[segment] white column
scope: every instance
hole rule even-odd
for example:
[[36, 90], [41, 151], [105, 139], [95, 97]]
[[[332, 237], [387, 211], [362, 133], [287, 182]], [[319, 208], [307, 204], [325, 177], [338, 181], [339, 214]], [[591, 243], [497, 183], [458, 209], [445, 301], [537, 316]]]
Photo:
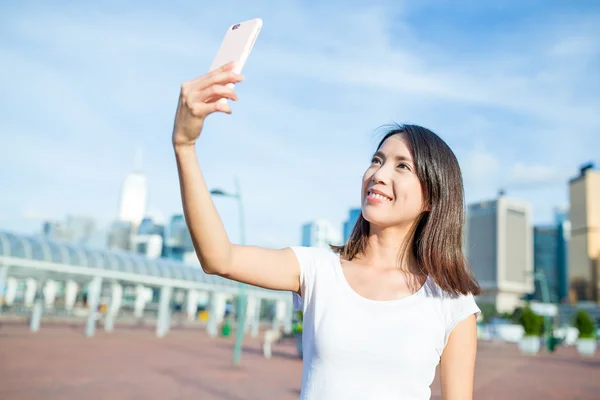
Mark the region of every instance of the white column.
[[111, 300], [109, 309], [112, 314], [116, 316], [119, 313], [122, 302], [123, 288], [121, 284], [114, 282], [112, 286]]
[[74, 307], [79, 289], [79, 285], [73, 280], [68, 280], [65, 286], [65, 309], [71, 312]]
[[112, 332], [114, 329], [114, 323], [115, 319], [119, 312], [122, 301], [122, 295], [123, 291], [122, 287], [119, 283], [115, 282], [112, 285], [112, 290], [110, 302], [105, 319], [104, 327], [106, 332]]
[[42, 287], [43, 282], [41, 280], [39, 284], [33, 280], [33, 284], [26, 288], [32, 287], [34, 288], [32, 301], [33, 305], [30, 320], [30, 330], [33, 332], [37, 332], [40, 327], [43, 310], [42, 297]]
[[27, 308], [29, 308], [33, 306], [35, 300], [38, 282], [33, 279], [30, 278], [26, 280], [26, 285], [24, 297], [24, 303]]
[[17, 290], [18, 282], [15, 278], [11, 277], [10, 277], [6, 279], [6, 284], [5, 286], [6, 288], [4, 296], [4, 303], [8, 306], [12, 306], [14, 302], [16, 295]]
[[41, 301], [41, 295], [34, 300], [30, 322], [30, 330], [33, 332], [37, 332], [40, 327], [43, 310], [42, 299]]
[[46, 308], [53, 308], [56, 296], [57, 288], [57, 283], [53, 280], [48, 280], [44, 286], [43, 291], [45, 303]]
[[273, 329], [277, 330], [281, 328], [281, 327], [285, 325], [285, 322], [287, 310], [287, 302], [284, 300], [277, 300], [275, 304], [275, 310], [273, 324]]
[[187, 320], [189, 321], [193, 321], [195, 320], [197, 316], [198, 300], [198, 292], [195, 290], [188, 290], [187, 294], [186, 307]]
[[156, 333], [158, 337], [164, 337], [168, 331], [170, 326], [171, 312], [170, 307], [170, 303], [172, 292], [172, 287], [168, 286], [163, 286], [160, 291], [159, 306]]
[[227, 296], [226, 294], [217, 292], [213, 292], [210, 299], [209, 314], [209, 318], [207, 326], [207, 331], [210, 336], [217, 336], [218, 327], [222, 322], [224, 318], [226, 306]]
[[88, 286], [87, 296], [88, 312], [85, 333], [86, 336], [89, 337], [93, 336], [95, 332], [97, 312], [99, 303], [102, 286], [102, 277], [94, 277]]
[[251, 336], [254, 337], [258, 336], [259, 330], [260, 315], [261, 299], [257, 297], [253, 296], [249, 296], [247, 306], [246, 332], [250, 331]]
[[150, 297], [148, 297], [148, 289], [142, 285], [136, 285], [136, 297], [134, 307], [134, 316], [137, 318], [142, 318], [145, 306], [152, 294], [150, 289]]

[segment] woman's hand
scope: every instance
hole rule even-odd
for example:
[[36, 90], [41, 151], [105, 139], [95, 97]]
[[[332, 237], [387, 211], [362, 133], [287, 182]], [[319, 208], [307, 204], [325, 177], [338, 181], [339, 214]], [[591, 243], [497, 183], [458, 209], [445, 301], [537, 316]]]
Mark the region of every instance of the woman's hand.
[[215, 112], [232, 113], [226, 99], [236, 101], [238, 98], [234, 91], [234, 84], [243, 80], [242, 75], [233, 72], [234, 63], [232, 62], [186, 83], [182, 84], [174, 125], [172, 140], [175, 147], [194, 145], [201, 133], [205, 118]]

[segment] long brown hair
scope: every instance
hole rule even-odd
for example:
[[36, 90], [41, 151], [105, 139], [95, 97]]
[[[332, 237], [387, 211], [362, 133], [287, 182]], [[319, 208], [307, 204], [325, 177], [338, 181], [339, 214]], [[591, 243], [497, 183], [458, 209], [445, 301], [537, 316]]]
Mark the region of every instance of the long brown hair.
[[[404, 138], [414, 161], [417, 175], [422, 186], [425, 209], [414, 222], [408, 240], [401, 245], [405, 249], [410, 249], [423, 272], [430, 277], [445, 291], [453, 295], [468, 294], [479, 295], [481, 291], [464, 255], [462, 246], [464, 219], [464, 192], [462, 176], [458, 160], [448, 145], [432, 131], [417, 125], [393, 125], [378, 144], [377, 151], [390, 136], [400, 135]], [[334, 252], [339, 253], [344, 259], [351, 260], [365, 252], [368, 242], [370, 224], [363, 217], [361, 212], [346, 244], [341, 246], [331, 246]]]

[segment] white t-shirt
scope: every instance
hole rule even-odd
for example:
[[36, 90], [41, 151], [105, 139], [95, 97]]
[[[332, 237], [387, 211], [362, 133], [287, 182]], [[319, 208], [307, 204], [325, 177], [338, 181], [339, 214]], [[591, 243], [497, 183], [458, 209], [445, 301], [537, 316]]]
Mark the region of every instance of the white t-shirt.
[[292, 247], [301, 265], [301, 297], [294, 293], [294, 308], [303, 311], [303, 364], [301, 400], [370, 400], [385, 400], [389, 399], [418, 400], [430, 399], [435, 370], [450, 333], [456, 324], [470, 315], [480, 312], [472, 296], [451, 296], [442, 291], [429, 277], [422, 288], [414, 294], [398, 300], [384, 301], [369, 300], [356, 293], [347, 282], [343, 273], [339, 255], [324, 249], [305, 247]]

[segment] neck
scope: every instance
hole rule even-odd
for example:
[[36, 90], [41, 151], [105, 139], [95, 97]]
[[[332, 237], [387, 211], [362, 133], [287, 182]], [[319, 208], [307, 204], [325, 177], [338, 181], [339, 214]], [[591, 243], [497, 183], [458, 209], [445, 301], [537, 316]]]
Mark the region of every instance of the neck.
[[382, 229], [375, 226], [371, 225], [366, 249], [358, 258], [368, 266], [376, 268], [397, 268], [407, 273], [418, 275], [422, 274], [421, 270], [413, 253], [411, 233], [411, 226], [401, 227], [391, 227]]

